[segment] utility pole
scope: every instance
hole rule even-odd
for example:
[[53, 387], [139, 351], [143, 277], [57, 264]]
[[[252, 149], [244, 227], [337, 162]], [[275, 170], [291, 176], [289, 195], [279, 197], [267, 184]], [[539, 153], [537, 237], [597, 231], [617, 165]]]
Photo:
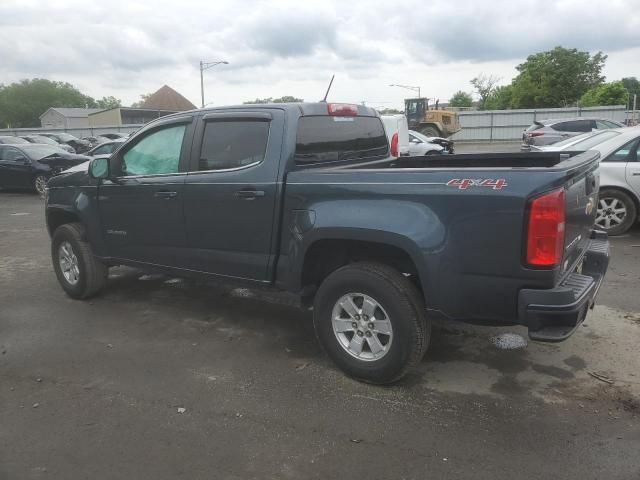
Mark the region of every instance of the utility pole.
[[391, 84], [388, 86], [398, 87], [414, 91], [416, 91], [418, 95], [418, 98], [422, 98], [421, 95], [421, 93], [420, 86], [412, 86], [396, 84]]
[[200, 70], [201, 90], [201, 108], [204, 108], [205, 104], [204, 97], [204, 87], [203, 72], [208, 69], [220, 64], [227, 64], [230, 62], [225, 61], [203, 62], [202, 59], [199, 63]]

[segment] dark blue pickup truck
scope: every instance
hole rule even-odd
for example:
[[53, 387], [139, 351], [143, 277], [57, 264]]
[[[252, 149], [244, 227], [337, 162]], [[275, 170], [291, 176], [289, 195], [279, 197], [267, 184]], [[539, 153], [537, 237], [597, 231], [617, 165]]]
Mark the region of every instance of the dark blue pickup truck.
[[247, 105], [184, 112], [156, 120], [138, 131], [109, 158], [96, 158], [86, 167], [58, 175], [48, 182], [46, 215], [56, 276], [67, 294], [80, 300], [95, 294], [104, 286], [110, 266], [125, 265], [164, 271], [174, 275], [229, 279], [298, 293], [304, 305], [313, 307], [316, 335], [331, 358], [349, 375], [374, 383], [392, 383], [423, 357], [429, 343], [432, 320], [436, 317], [481, 323], [526, 325], [534, 340], [557, 341], [567, 338], [583, 320], [592, 306], [608, 265], [609, 247], [606, 234], [593, 230], [599, 184], [597, 153], [520, 153], [390, 158], [387, 138], [378, 114], [370, 108], [346, 104], [307, 103], [276, 105]]

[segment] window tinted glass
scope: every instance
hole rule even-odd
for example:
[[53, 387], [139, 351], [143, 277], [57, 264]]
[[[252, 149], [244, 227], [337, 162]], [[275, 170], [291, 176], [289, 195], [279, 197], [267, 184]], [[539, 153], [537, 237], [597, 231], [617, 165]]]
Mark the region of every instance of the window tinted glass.
[[618, 149], [602, 161], [609, 162], [618, 162], [637, 161], [637, 153], [638, 139], [634, 139]]
[[58, 143], [50, 138], [43, 136], [34, 136], [29, 138], [31, 141], [31, 143], [38, 143], [50, 145], [58, 145]]
[[108, 144], [110, 145], [102, 145], [96, 148], [93, 152], [94, 155], [98, 155], [107, 154], [111, 153], [114, 149], [112, 144]]
[[612, 124], [608, 122], [599, 120], [597, 120], [595, 121], [596, 127], [594, 128], [601, 129], [608, 129], [613, 128]]
[[9, 136], [4, 136], [6, 137], [2, 137], [2, 143], [9, 144], [25, 144], [29, 143], [28, 141], [22, 138]]
[[575, 132], [588, 132], [592, 130], [591, 124], [591, 120], [577, 120], [573, 121], [560, 122], [552, 126], [553, 129], [558, 131]]
[[608, 128], [620, 128], [620, 124], [619, 126], [618, 124], [608, 121], [605, 120], [601, 122], [608, 126]]
[[21, 163], [24, 159], [25, 155], [17, 149], [10, 147], [2, 147], [0, 151], [0, 160], [8, 161], [11, 162], [15, 162], [17, 159], [22, 158], [20, 161]]
[[308, 116], [300, 118], [297, 135], [296, 153], [295, 157], [298, 164], [330, 162], [347, 160], [382, 159], [388, 156], [389, 150], [387, 138], [380, 119], [375, 117]]
[[180, 125], [163, 129], [150, 134], [146, 136], [132, 147], [123, 155], [122, 164], [122, 172], [123, 176], [161, 174], [174, 173], [178, 172], [179, 161], [186, 125]]
[[210, 121], [206, 123], [198, 167], [200, 171], [236, 168], [254, 164], [262, 161], [265, 154], [268, 138], [270, 123], [266, 121]]

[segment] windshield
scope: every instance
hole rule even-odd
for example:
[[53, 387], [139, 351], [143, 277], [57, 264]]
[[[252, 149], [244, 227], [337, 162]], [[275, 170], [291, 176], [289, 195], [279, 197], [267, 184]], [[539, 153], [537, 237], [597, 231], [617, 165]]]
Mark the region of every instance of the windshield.
[[7, 137], [2, 137], [2, 143], [9, 144], [28, 144], [29, 142], [23, 139], [18, 137], [6, 136]]
[[571, 148], [577, 150], [587, 150], [607, 140], [609, 140], [621, 134], [620, 132], [610, 131], [606, 131], [598, 135], [594, 135], [573, 145]]
[[44, 144], [51, 145], [57, 145], [59, 144], [52, 139], [44, 136], [33, 136], [28, 138], [32, 139], [32, 143]]
[[59, 139], [65, 142], [74, 140], [78, 140], [78, 138], [71, 135], [67, 133], [58, 133], [57, 135]]
[[604, 132], [590, 132], [568, 138], [564, 140], [552, 144], [553, 147], [559, 147], [576, 143], [583, 140], [591, 137], [595, 135], [599, 135]]
[[46, 145], [30, 144], [30, 145], [22, 147], [29, 157], [35, 160], [39, 160], [49, 156], [60, 155], [67, 155], [61, 148]]

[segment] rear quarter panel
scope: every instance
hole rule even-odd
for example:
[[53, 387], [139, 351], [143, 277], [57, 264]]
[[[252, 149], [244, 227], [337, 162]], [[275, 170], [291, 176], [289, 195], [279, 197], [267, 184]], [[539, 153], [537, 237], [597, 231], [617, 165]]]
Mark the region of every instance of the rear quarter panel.
[[[450, 317], [468, 320], [490, 319], [508, 323], [517, 317], [517, 291], [524, 287], [550, 288], [558, 275], [557, 271], [540, 272], [525, 268], [522, 262], [525, 207], [530, 196], [563, 185], [563, 176], [555, 172], [536, 171], [528, 174], [513, 170], [485, 169], [481, 171], [419, 170], [345, 170], [332, 173], [309, 170], [290, 173], [287, 178], [281, 245], [281, 268], [278, 273], [292, 289], [298, 288], [305, 253], [315, 241], [326, 238], [362, 240], [389, 244], [401, 248], [411, 256], [418, 270], [428, 308]], [[473, 185], [464, 189], [446, 184], [452, 180], [465, 179], [503, 179], [506, 183], [501, 189]]]

